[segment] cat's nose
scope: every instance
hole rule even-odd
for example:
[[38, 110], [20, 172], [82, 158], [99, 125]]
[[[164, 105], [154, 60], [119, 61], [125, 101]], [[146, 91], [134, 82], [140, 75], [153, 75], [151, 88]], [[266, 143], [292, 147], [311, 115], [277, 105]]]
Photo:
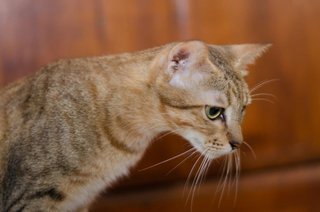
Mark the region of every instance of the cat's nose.
[[229, 141], [229, 142], [232, 149], [233, 150], [238, 149], [240, 147], [241, 143], [237, 141], [233, 140]]

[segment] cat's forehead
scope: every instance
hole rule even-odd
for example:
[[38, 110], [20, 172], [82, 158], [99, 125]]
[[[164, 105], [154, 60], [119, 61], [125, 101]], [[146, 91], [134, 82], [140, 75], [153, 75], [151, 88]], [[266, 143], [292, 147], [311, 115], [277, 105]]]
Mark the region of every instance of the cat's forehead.
[[212, 45], [208, 47], [208, 57], [211, 63], [221, 71], [225, 74], [229, 75], [230, 74], [232, 73], [232, 56], [225, 51], [225, 49], [220, 46], [214, 46]]
[[225, 49], [219, 46], [209, 46], [208, 51], [208, 56], [209, 60], [212, 64], [214, 66], [215, 70], [219, 72], [219, 76], [213, 77], [214, 81], [214, 88], [220, 90], [213, 93], [219, 93], [219, 99], [223, 98], [220, 96], [226, 96], [224, 98], [228, 105], [235, 104], [247, 104], [248, 100], [248, 88], [246, 83], [243, 78], [243, 77], [240, 73], [236, 71], [232, 65], [232, 60], [233, 60], [232, 56], [225, 51]]
[[[208, 65], [206, 66], [200, 66], [201, 73], [205, 73], [202, 82], [201, 81], [202, 86], [217, 90], [223, 92], [227, 91], [230, 83], [235, 82], [241, 83], [242, 79], [242, 76], [234, 70], [232, 63], [232, 56], [225, 51], [225, 49], [220, 46], [208, 46], [207, 56], [206, 54], [207, 59], [206, 61]], [[199, 71], [199, 69], [195, 70]]]
[[206, 105], [210, 105], [224, 108], [228, 106], [229, 105], [228, 98], [225, 92], [224, 92], [217, 90], [205, 90], [200, 93], [199, 96], [202, 102]]
[[248, 88], [245, 82], [234, 78], [233, 80], [227, 79], [228, 78], [224, 78], [220, 80], [220, 84], [224, 84], [224, 86], [218, 86], [221, 88], [217, 89], [216, 88], [216, 84], [210, 88], [202, 91], [198, 93], [198, 96], [204, 104], [209, 105], [221, 107], [225, 108], [231, 106], [238, 108], [243, 107], [243, 105], [247, 105], [250, 101], [250, 97], [249, 95]]
[[222, 90], [210, 90], [202, 91], [199, 95], [199, 96], [204, 105], [210, 105], [225, 108], [232, 106], [237, 107], [235, 108], [241, 107], [249, 103], [249, 97], [245, 87], [237, 87], [237, 85], [231, 83], [228, 87], [228, 89]]

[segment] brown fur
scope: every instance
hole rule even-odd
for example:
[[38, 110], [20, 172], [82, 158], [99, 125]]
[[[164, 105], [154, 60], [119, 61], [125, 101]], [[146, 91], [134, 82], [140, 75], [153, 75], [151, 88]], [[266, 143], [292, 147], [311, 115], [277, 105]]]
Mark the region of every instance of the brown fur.
[[[0, 211], [72, 211], [85, 209], [97, 194], [121, 176], [128, 174], [129, 168], [136, 164], [154, 137], [165, 131], [174, 131], [184, 137], [199, 151], [211, 159], [232, 152], [229, 142], [234, 139], [241, 144], [242, 138], [240, 124], [243, 106], [251, 103], [247, 86], [243, 79], [243, 73], [247, 64], [251, 63], [266, 47], [261, 45], [214, 46], [205, 44], [199, 41], [174, 43], [140, 52], [92, 58], [62, 60], [44, 67], [35, 74], [20, 80], [2, 89], [0, 96]], [[225, 107], [226, 121], [210, 121], [204, 114], [204, 105]]]

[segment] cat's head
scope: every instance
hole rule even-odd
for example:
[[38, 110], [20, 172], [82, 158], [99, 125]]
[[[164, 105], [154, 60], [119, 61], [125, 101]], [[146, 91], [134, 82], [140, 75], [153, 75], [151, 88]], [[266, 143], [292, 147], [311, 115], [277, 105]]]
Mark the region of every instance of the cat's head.
[[214, 45], [208, 45], [199, 41], [187, 41], [189, 42], [176, 43], [162, 51], [156, 59], [153, 65], [156, 74], [155, 78], [155, 85], [161, 104], [160, 111], [169, 129], [180, 135], [190, 142], [198, 151], [212, 159], [229, 153], [238, 148], [243, 141], [241, 129], [241, 122], [243, 118], [246, 106], [250, 103], [250, 94], [246, 83], [244, 77], [247, 73], [246, 66], [251, 63], [267, 49], [269, 45], [257, 44], [228, 45], [224, 46]]

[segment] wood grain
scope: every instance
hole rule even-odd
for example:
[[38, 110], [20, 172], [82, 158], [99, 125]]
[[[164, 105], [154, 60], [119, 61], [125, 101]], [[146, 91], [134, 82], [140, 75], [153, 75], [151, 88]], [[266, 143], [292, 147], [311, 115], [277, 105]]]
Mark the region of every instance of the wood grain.
[[[249, 143], [257, 156], [255, 160], [249, 148], [242, 146], [242, 169], [244, 174], [259, 170], [267, 170], [275, 168], [285, 170], [294, 165], [320, 161], [320, 133], [319, 129], [320, 105], [320, 65], [319, 61], [320, 49], [319, 41], [320, 33], [320, 1], [314, 0], [304, 1], [300, 0], [284, 1], [268, 0], [264, 1], [246, 0], [241, 1], [231, 0], [220, 1], [216, 0], [165, 0], [161, 1], [151, 0], [128, 1], [124, 0], [57, 0], [53, 1], [47, 0], [0, 0], [0, 84], [3, 86], [21, 77], [33, 73], [43, 65], [61, 58], [67, 58], [108, 54], [142, 49], [181, 39], [200, 39], [209, 43], [222, 44], [256, 42], [273, 44], [272, 48], [250, 68], [250, 74], [247, 79], [251, 87], [264, 80], [278, 79], [278, 81], [268, 84], [256, 91], [275, 95], [274, 104], [257, 100], [249, 107], [243, 127], [245, 141]], [[188, 149], [188, 144], [179, 137], [172, 135], [156, 141], [136, 168], [130, 177], [119, 182], [112, 192], [167, 185], [182, 182], [187, 177], [195, 159], [188, 160], [168, 175], [165, 174], [183, 159], [179, 159], [143, 172], [138, 170], [166, 159]], [[213, 179], [221, 172], [218, 163], [210, 169], [208, 179]], [[265, 194], [270, 204], [281, 204], [273, 196], [276, 191], [276, 186], [274, 191]], [[306, 190], [307, 194], [314, 194], [310, 203], [320, 194], [319, 192]], [[256, 193], [249, 191], [247, 198], [251, 198]], [[314, 179], [313, 183], [317, 185], [318, 181]], [[261, 200], [257, 203], [265, 205]]]

